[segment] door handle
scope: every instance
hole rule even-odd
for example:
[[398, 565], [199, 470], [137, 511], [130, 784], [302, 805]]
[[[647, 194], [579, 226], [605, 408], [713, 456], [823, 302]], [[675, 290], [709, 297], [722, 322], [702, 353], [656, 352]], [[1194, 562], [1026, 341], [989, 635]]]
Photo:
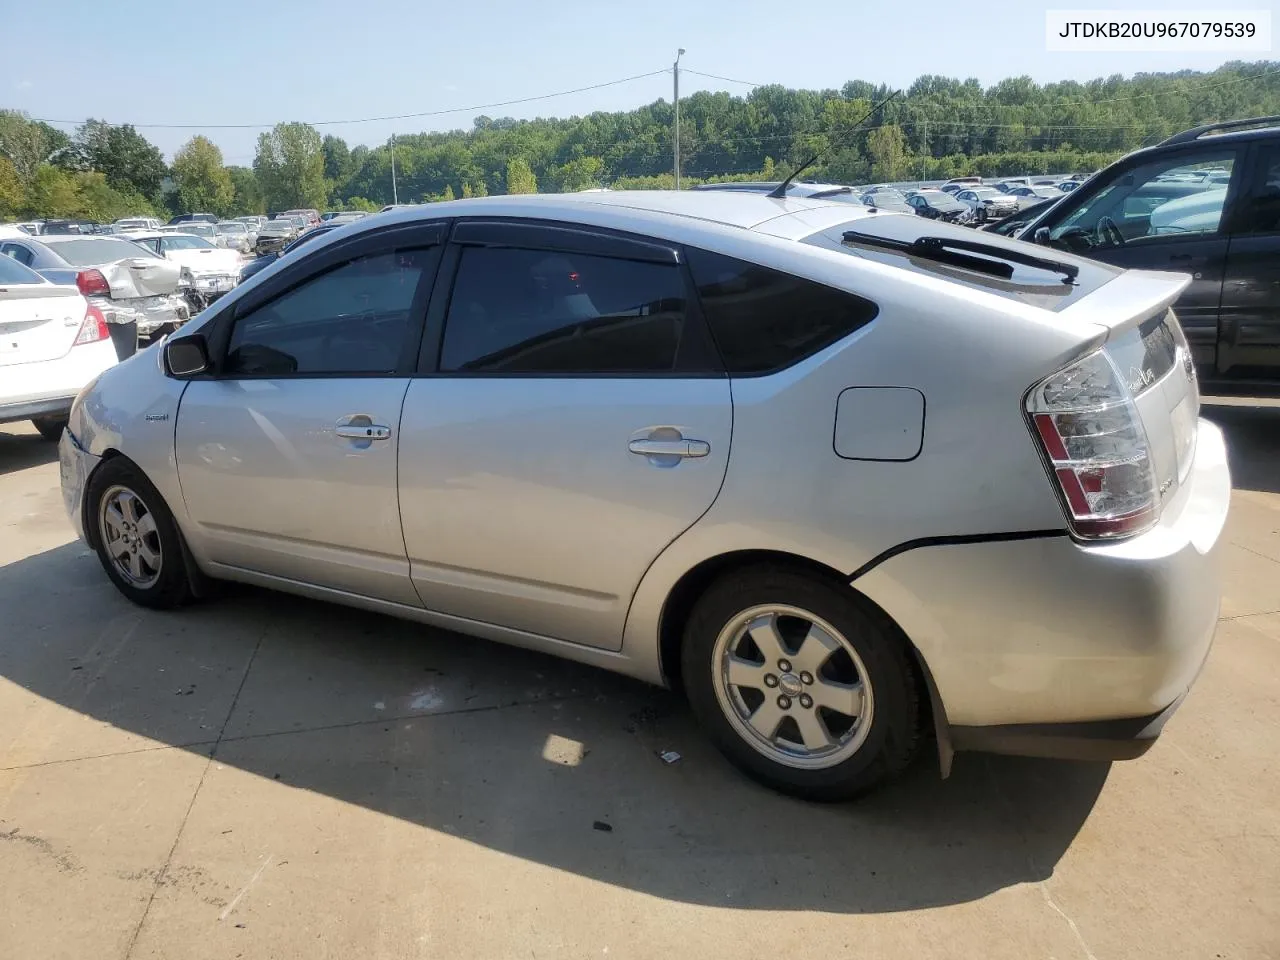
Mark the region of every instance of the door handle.
[[335, 424], [334, 431], [337, 436], [341, 438], [356, 441], [387, 440], [391, 435], [391, 429], [387, 426], [375, 423], [369, 415], [352, 415], [341, 419]]
[[653, 457], [699, 458], [709, 456], [710, 444], [705, 441], [689, 439], [670, 440], [654, 439], [636, 439], [630, 441], [628, 447], [631, 453], [642, 456]]

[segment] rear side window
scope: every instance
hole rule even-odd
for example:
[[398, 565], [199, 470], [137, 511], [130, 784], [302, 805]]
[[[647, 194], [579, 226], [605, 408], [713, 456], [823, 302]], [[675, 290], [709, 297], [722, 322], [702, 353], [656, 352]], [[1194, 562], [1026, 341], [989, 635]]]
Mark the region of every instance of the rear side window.
[[441, 371], [557, 375], [657, 374], [674, 372], [685, 323], [686, 305], [684, 284], [678, 265], [635, 261], [570, 252], [477, 246], [463, 247], [446, 320], [440, 364]]
[[[0, 284], [39, 284], [43, 282], [43, 278], [39, 274], [16, 262], [9, 256], [2, 256], [0, 260]], [[10, 250], [21, 251], [17, 246], [5, 248], [4, 253], [8, 254]]]
[[719, 254], [691, 248], [686, 251], [703, 311], [730, 375], [758, 375], [781, 370], [833, 344], [873, 320], [879, 309], [871, 301], [812, 281]]

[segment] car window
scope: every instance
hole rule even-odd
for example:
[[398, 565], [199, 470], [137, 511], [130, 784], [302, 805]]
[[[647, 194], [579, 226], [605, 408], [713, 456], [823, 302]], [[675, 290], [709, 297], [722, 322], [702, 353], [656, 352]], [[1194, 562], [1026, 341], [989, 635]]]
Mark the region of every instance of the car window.
[[33, 255], [30, 250], [17, 244], [8, 243], [0, 247], [0, 252], [12, 259], [26, 266], [30, 266], [33, 261]]
[[106, 263], [153, 254], [128, 239], [100, 237], [50, 242], [49, 248], [71, 266], [88, 266]]
[[1050, 231], [1053, 245], [1081, 252], [1174, 237], [1211, 236], [1219, 233], [1228, 184], [1210, 179], [1210, 172], [1231, 174], [1235, 167], [1236, 151], [1216, 150], [1159, 158], [1114, 177]]
[[679, 265], [633, 261], [592, 255], [515, 248], [465, 247], [462, 251], [445, 326], [440, 365], [442, 371], [521, 373], [552, 375], [667, 373], [673, 371], [685, 323], [686, 293]]
[[231, 376], [257, 375], [262, 376], [344, 374], [392, 374], [396, 370], [408, 332], [415, 293], [433, 254], [433, 249], [414, 249], [359, 257], [310, 279], [281, 296], [237, 318], [229, 340], [225, 370]]
[[36, 284], [43, 283], [43, 278], [37, 273], [18, 262], [16, 257], [9, 256], [10, 250], [22, 250], [15, 245], [5, 244], [0, 249], [7, 256], [0, 256], [0, 284]]
[[1248, 199], [1241, 205], [1240, 222], [1235, 232], [1246, 234], [1280, 232], [1280, 144], [1269, 144], [1263, 146], [1259, 154], [1257, 172], [1250, 186]]
[[768, 373], [783, 369], [838, 341], [874, 319], [879, 309], [871, 301], [812, 281], [718, 254], [690, 248], [688, 257], [702, 307], [713, 336], [730, 374], [745, 375]]

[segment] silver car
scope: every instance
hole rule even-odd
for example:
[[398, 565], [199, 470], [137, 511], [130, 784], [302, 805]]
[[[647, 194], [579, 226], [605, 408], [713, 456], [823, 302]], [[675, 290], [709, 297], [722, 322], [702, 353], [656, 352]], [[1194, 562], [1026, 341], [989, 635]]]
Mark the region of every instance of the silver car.
[[215, 225], [215, 229], [222, 240], [225, 247], [247, 255], [252, 249], [252, 242], [257, 240], [255, 234], [251, 240], [247, 225], [241, 221], [233, 220], [231, 221], [222, 221]]
[[346, 226], [266, 268], [194, 320], [194, 331], [106, 372], [77, 398], [59, 451], [66, 509], [121, 593], [145, 607], [173, 607], [204, 595], [214, 578], [266, 586], [543, 651], [683, 690], [710, 737], [743, 770], [776, 789], [821, 800], [853, 796], [894, 776], [932, 733], [944, 774], [955, 750], [1115, 759], [1141, 755], [1190, 687], [1209, 651], [1219, 605], [1217, 555], [1231, 490], [1222, 432], [1198, 417], [1199, 399], [1186, 343], [1169, 306], [1188, 282], [1182, 275], [1126, 271], [964, 228], [842, 203], [718, 191], [622, 192], [470, 199], [393, 211]]

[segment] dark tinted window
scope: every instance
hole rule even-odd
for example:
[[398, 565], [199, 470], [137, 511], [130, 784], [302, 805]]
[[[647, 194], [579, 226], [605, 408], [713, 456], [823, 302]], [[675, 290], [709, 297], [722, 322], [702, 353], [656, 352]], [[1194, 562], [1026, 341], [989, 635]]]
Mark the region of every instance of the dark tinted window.
[[705, 316], [730, 374], [758, 374], [779, 370], [797, 362], [838, 341], [876, 317], [877, 305], [860, 297], [795, 276], [706, 251], [688, 249], [688, 256]]
[[462, 252], [446, 320], [440, 366], [443, 371], [522, 373], [554, 375], [654, 373], [673, 371], [685, 321], [685, 293], [679, 266], [579, 254], [516, 248], [465, 247]]
[[20, 263], [28, 266], [32, 264], [33, 260], [33, 255], [29, 250], [16, 244], [5, 244], [2, 249], [5, 255]]
[[228, 346], [227, 373], [247, 375], [333, 374], [337, 373], [390, 374], [395, 371], [409, 331], [411, 305], [425, 269], [431, 261], [433, 250], [405, 250], [357, 258], [314, 278], [236, 320]]
[[1251, 185], [1248, 199], [1242, 206], [1239, 227], [1237, 233], [1268, 233], [1280, 231], [1280, 145], [1266, 145], [1261, 148], [1257, 172]]

